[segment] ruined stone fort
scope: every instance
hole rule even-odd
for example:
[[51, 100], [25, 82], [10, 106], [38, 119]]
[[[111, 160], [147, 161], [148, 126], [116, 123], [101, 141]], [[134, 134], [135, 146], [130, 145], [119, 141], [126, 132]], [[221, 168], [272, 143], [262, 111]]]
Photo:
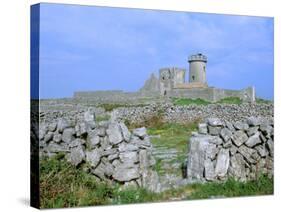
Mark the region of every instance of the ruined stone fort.
[[134, 99], [135, 100], [142, 98], [167, 98], [171, 97], [195, 99], [199, 98], [211, 102], [215, 102], [228, 97], [238, 97], [246, 102], [255, 102], [255, 90], [253, 86], [244, 89], [238, 90], [223, 89], [209, 86], [207, 81], [206, 74], [207, 57], [200, 53], [192, 55], [188, 57], [189, 68], [188, 82], [185, 81], [186, 75], [186, 69], [175, 67], [161, 68], [159, 71], [159, 75], [158, 79], [153, 73], [146, 81], [143, 87], [138, 92], [125, 92], [120, 90], [104, 91], [90, 91], [74, 92], [74, 98], [87, 98], [94, 99], [98, 101], [125, 101]]

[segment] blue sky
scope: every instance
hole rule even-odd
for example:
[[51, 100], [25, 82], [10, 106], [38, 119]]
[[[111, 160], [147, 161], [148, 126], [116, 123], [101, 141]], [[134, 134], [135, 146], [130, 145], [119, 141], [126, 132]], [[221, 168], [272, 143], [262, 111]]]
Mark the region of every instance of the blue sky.
[[152, 72], [158, 74], [159, 68], [172, 66], [188, 68], [187, 57], [191, 54], [200, 52], [208, 56], [207, 70], [208, 85], [220, 88], [241, 89], [252, 85], [256, 87], [257, 96], [273, 100], [273, 83], [274, 79], [273, 62], [273, 18], [223, 15], [195, 13], [132, 9], [55, 4], [41, 4], [40, 17], [40, 98], [48, 98], [71, 97], [74, 91], [103, 90], [114, 90], [137, 91]]

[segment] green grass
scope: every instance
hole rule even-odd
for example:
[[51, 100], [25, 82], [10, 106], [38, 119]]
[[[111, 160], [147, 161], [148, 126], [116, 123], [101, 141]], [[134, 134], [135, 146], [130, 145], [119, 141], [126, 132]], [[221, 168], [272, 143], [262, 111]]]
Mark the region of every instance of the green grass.
[[220, 103], [227, 104], [241, 104], [242, 102], [242, 100], [238, 97], [229, 97], [222, 99], [215, 103], [219, 103], [220, 105]]
[[205, 100], [199, 98], [195, 99], [183, 98], [172, 98], [172, 101], [174, 105], [184, 106], [185, 105], [207, 105], [211, 103], [212, 102], [209, 102]]
[[110, 119], [110, 115], [104, 114], [106, 115], [100, 115], [96, 116], [96, 120], [97, 122], [106, 121]]
[[[152, 144], [156, 147], [158, 146], [165, 147], [168, 149], [175, 149], [178, 151], [177, 156], [175, 159], [171, 160], [170, 164], [176, 163], [180, 163], [181, 164], [185, 161], [187, 152], [188, 145], [187, 144], [188, 139], [191, 135], [191, 132], [196, 130], [197, 128], [197, 122], [193, 122], [193, 123], [184, 124], [168, 123], [161, 123], [163, 124], [158, 123], [158, 125], [154, 127], [149, 127], [148, 126], [147, 131], [149, 135], [158, 135], [161, 137], [152, 137], [151, 140]], [[157, 172], [161, 175], [161, 174], [165, 174], [169, 171], [168, 170], [164, 170], [162, 167], [167, 163], [160, 160], [156, 160], [156, 166], [155, 168]], [[171, 169], [170, 172], [179, 175], [181, 175], [181, 169]]]
[[190, 186], [193, 191], [191, 195], [187, 198], [190, 199], [202, 199], [214, 197], [234, 197], [243, 196], [262, 195], [266, 195], [273, 194], [274, 189], [273, 186], [273, 179], [271, 179], [265, 176], [261, 176], [258, 180], [254, 181], [250, 181], [245, 183], [236, 181], [234, 179], [230, 179], [223, 183], [217, 183], [195, 184]]
[[109, 103], [103, 103], [105, 104], [100, 104], [99, 107], [102, 107], [106, 110], [104, 111], [110, 112], [117, 108], [122, 107], [135, 107], [142, 106], [146, 106], [146, 104], [125, 104], [111, 103], [113, 104]]
[[99, 205], [103, 205], [111, 203], [109, 200], [113, 194], [113, 190], [110, 186], [105, 183], [98, 182], [96, 177], [82, 170], [82, 168], [75, 168], [70, 164], [63, 160], [58, 160], [59, 159], [55, 158], [50, 159], [44, 159], [40, 161], [40, 208], [51, 208], [72, 207], [76, 206]]
[[273, 101], [260, 98], [256, 98], [256, 103], [261, 104], [268, 104], [273, 103]]

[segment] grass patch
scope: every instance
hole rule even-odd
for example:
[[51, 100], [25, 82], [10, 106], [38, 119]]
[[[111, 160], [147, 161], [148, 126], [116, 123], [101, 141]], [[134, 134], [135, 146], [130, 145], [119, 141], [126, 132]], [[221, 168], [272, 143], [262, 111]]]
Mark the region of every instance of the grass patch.
[[131, 107], [146, 106], [146, 104], [135, 104], [137, 105], [133, 104], [132, 105], [130, 104], [118, 104], [116, 103], [112, 104], [114, 103], [110, 104], [104, 103], [105, 104], [101, 104], [98, 106], [104, 108], [106, 112], [110, 112], [117, 108], [124, 107]]
[[185, 105], [207, 105], [211, 103], [212, 102], [209, 102], [200, 98], [195, 99], [183, 98], [172, 98], [172, 101], [174, 105], [184, 106]]
[[216, 197], [234, 197], [243, 196], [262, 195], [266, 195], [273, 194], [273, 179], [271, 179], [265, 176], [261, 176], [258, 180], [254, 181], [250, 181], [245, 183], [236, 181], [234, 179], [230, 179], [223, 183], [215, 183], [197, 184], [191, 185], [191, 187], [193, 191], [189, 197], [187, 198], [190, 199], [202, 199]]
[[98, 205], [102, 205], [109, 204], [114, 191], [110, 186], [105, 183], [98, 182], [96, 178], [92, 175], [82, 170], [82, 168], [75, 168], [70, 164], [63, 160], [59, 160], [55, 157], [50, 159], [44, 159], [40, 161], [40, 208], [51, 208], [72, 207], [77, 206]]
[[153, 202], [157, 201], [161, 201], [160, 195], [149, 191], [143, 188], [128, 187], [127, 189], [123, 190], [115, 190], [114, 197], [112, 201], [112, 204], [123, 204], [142, 203]]
[[106, 114], [104, 115], [102, 115], [96, 116], [96, 120], [97, 122], [106, 121], [110, 119], [110, 115]]
[[272, 104], [273, 102], [273, 101], [260, 98], [256, 98], [256, 103], [261, 104]]
[[193, 123], [184, 124], [172, 123], [166, 123], [160, 124], [156, 126], [147, 128], [147, 131], [149, 135], [160, 135], [160, 138], [151, 138], [151, 142], [156, 145], [169, 147], [173, 147], [179, 150], [186, 149], [188, 137], [192, 136], [191, 135], [191, 132], [196, 130], [197, 128], [197, 122], [193, 122]]
[[[168, 163], [171, 165], [175, 163], [183, 164], [186, 158], [187, 151], [188, 147], [187, 143], [192, 131], [195, 131], [197, 128], [197, 122], [192, 123], [185, 124], [169, 123], [163, 123], [153, 127], [147, 127], [147, 131], [149, 135], [158, 135], [161, 137], [151, 137], [151, 141], [155, 148], [159, 147], [162, 148], [173, 149], [177, 150], [177, 157]], [[160, 160], [161, 159], [156, 159], [156, 170], [160, 175], [165, 174], [170, 171], [163, 168], [168, 162]], [[170, 172], [182, 176], [182, 170], [178, 168], [179, 169], [171, 169]]]
[[215, 102], [220, 104], [222, 103], [225, 104], [241, 104], [242, 102], [242, 100], [238, 97], [227, 97], [225, 98], [224, 98], [220, 100], [217, 102]]

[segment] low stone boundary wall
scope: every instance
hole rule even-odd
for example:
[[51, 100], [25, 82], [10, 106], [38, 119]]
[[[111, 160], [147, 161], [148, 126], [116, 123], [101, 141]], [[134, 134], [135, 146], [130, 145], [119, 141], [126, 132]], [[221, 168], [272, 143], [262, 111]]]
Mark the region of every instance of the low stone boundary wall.
[[152, 169], [155, 164], [155, 161], [152, 155], [152, 145], [148, 136], [145, 128], [138, 128], [130, 132], [123, 122], [117, 122], [105, 121], [98, 123], [95, 122], [93, 113], [88, 111], [84, 113], [83, 118], [79, 117], [76, 122], [63, 118], [57, 120], [49, 123], [41, 123], [39, 133], [40, 155], [50, 157], [60, 153], [64, 153], [67, 160], [75, 166], [86, 164], [87, 170], [101, 180], [109, 182], [117, 182], [123, 185], [141, 186], [155, 192], [160, 191], [159, 178], [157, 172]]
[[191, 180], [206, 181], [218, 181], [225, 180], [231, 177], [237, 180], [242, 181], [253, 180], [258, 178], [262, 174], [272, 177], [273, 173], [274, 143], [274, 126], [273, 119], [269, 119], [261, 117], [249, 117], [247, 120], [234, 122], [224, 122], [217, 118], [208, 118], [205, 123], [199, 124], [198, 129], [199, 128], [198, 132], [194, 133], [190, 139], [189, 144], [189, 149], [187, 165], [187, 178]]
[[182, 123], [191, 122], [199, 119], [203, 120], [210, 117], [214, 117], [219, 118], [224, 121], [231, 121], [229, 122], [246, 120], [250, 116], [254, 116], [273, 117], [273, 104], [250, 104], [246, 103], [238, 105], [236, 104], [220, 104], [198, 105], [176, 106], [171, 104], [165, 103], [167, 104], [154, 104], [142, 107], [132, 107], [116, 108], [113, 112], [114, 119], [119, 120], [127, 120], [133, 123], [141, 123], [153, 116], [161, 116], [165, 122], [176, 123]]

